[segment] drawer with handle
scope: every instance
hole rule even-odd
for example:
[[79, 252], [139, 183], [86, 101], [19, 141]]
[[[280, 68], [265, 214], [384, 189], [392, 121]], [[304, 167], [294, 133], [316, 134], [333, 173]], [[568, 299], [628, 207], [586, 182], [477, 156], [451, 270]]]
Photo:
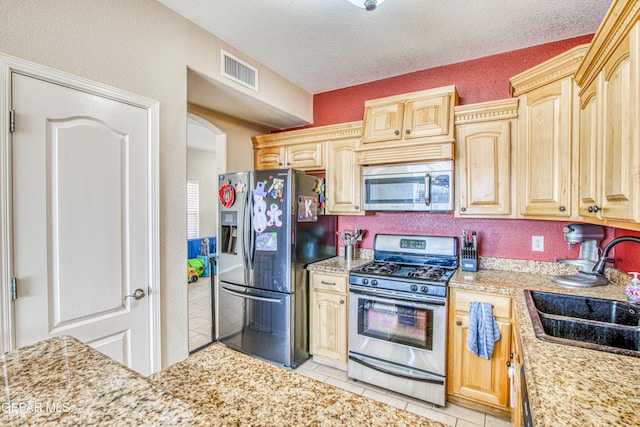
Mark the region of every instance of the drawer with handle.
[[313, 290], [338, 292], [341, 293], [346, 293], [347, 291], [348, 276], [344, 275], [331, 274], [327, 273], [311, 272], [311, 286]]

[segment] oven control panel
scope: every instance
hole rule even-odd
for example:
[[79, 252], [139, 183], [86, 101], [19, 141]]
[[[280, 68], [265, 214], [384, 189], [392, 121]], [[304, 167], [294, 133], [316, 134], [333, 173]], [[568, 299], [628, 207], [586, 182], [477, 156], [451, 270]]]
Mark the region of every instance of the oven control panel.
[[415, 249], [422, 250], [426, 249], [426, 240], [422, 239], [401, 239], [400, 242], [400, 248], [403, 249]]

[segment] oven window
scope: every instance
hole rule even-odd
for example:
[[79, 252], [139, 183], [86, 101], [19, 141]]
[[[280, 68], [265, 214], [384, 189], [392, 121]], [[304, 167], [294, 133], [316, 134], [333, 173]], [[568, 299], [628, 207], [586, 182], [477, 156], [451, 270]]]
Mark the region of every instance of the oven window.
[[404, 305], [400, 302], [396, 303], [382, 302], [370, 299], [358, 297], [358, 334], [395, 343], [401, 344], [428, 350], [432, 350], [433, 344], [433, 310], [425, 308], [417, 308]]

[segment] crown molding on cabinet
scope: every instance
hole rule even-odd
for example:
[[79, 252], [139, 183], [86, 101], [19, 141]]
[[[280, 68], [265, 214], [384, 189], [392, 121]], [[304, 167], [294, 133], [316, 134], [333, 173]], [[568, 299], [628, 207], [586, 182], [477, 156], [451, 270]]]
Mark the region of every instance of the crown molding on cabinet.
[[459, 106], [454, 107], [455, 123], [456, 126], [466, 124], [485, 122], [488, 121], [513, 119], [518, 117], [518, 98], [507, 98], [509, 99], [498, 100]]
[[562, 54], [548, 60], [513, 77], [510, 80], [512, 88], [512, 95], [516, 97], [572, 75], [574, 74], [578, 66], [582, 61], [589, 46], [588, 44], [584, 44], [575, 47]]
[[353, 122], [343, 123], [335, 125], [330, 125], [312, 128], [308, 128], [252, 137], [254, 149], [258, 146], [262, 148], [268, 147], [283, 146], [294, 144], [310, 143], [349, 138], [359, 138], [362, 134], [362, 121], [355, 121]]

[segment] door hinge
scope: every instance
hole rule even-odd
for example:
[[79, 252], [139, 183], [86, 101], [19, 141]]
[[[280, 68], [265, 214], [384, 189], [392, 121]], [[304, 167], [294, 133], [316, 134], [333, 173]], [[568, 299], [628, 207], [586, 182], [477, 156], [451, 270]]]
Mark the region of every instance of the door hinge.
[[13, 277], [12, 280], [12, 291], [11, 289], [12, 295], [12, 301], [14, 301], [18, 298], [17, 293], [17, 281], [16, 277]]
[[15, 110], [12, 109], [9, 113], [9, 129], [10, 133], [14, 133], [15, 131]]

